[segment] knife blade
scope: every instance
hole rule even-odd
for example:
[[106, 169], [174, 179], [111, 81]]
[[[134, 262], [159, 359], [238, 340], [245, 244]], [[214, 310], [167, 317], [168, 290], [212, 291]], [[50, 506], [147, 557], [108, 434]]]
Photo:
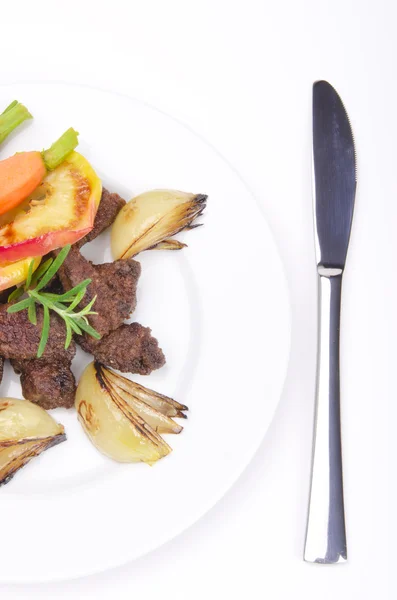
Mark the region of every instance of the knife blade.
[[345, 264], [351, 229], [356, 189], [356, 159], [353, 134], [348, 116], [341, 99], [334, 88], [327, 81], [317, 81], [313, 87], [313, 163], [315, 223], [317, 242], [317, 259], [319, 264], [327, 268], [343, 268]]
[[318, 344], [315, 430], [313, 438], [313, 458], [310, 497], [304, 557], [306, 561], [320, 563], [337, 563], [347, 560], [347, 551], [343, 488], [340, 408], [340, 358], [339, 354], [342, 277], [345, 265], [352, 223], [356, 190], [356, 160], [353, 134], [345, 107], [335, 89], [327, 81], [317, 81], [313, 87], [313, 186], [317, 267], [319, 282], [319, 340]]

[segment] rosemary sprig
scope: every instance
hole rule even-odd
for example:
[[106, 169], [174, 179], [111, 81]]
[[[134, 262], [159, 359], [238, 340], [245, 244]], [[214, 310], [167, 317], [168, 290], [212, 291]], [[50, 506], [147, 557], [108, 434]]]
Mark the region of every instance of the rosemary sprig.
[[33, 259], [29, 266], [26, 282], [10, 294], [8, 301], [13, 302], [23, 296], [28, 296], [8, 307], [7, 312], [14, 313], [27, 309], [29, 320], [33, 325], [37, 325], [36, 304], [43, 306], [43, 320], [39, 345], [37, 355], [39, 359], [43, 354], [48, 340], [50, 328], [50, 311], [52, 310], [64, 320], [66, 329], [65, 350], [70, 346], [73, 333], [81, 335], [85, 332], [96, 339], [100, 339], [100, 335], [88, 322], [88, 316], [98, 314], [91, 309], [96, 301], [96, 296], [84, 307], [79, 310], [75, 311], [85, 295], [88, 286], [92, 279], [86, 279], [70, 290], [62, 294], [57, 294], [41, 291], [48, 284], [64, 262], [72, 246], [67, 245], [59, 253], [55, 259], [48, 259], [33, 273]]

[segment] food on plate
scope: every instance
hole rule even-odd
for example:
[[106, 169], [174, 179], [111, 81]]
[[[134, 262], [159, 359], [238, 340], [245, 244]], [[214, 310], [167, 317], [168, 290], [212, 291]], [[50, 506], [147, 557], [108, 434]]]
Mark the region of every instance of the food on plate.
[[[91, 441], [103, 453], [120, 462], [144, 462], [152, 464], [172, 451], [163, 439], [160, 434], [181, 433], [182, 427], [175, 418], [186, 418], [186, 406], [124, 377], [119, 372], [146, 375], [166, 364], [164, 354], [150, 328], [135, 322], [127, 322], [136, 308], [138, 283], [142, 265], [131, 257], [147, 249], [179, 250], [187, 245], [173, 238], [178, 232], [200, 226], [194, 222], [202, 213], [208, 196], [169, 190], [153, 190], [135, 197], [128, 203], [117, 194], [106, 190], [92, 167], [82, 155], [74, 151], [78, 141], [76, 132], [70, 128], [54, 145], [42, 152], [22, 152], [0, 162], [0, 383], [3, 376], [4, 361], [8, 359], [20, 379], [24, 400], [0, 399], [0, 484], [7, 482], [20, 467], [47, 448], [65, 439], [64, 430], [43, 409], [76, 407], [78, 418]], [[95, 264], [83, 256], [80, 249], [111, 226], [112, 263]], [[0, 116], [0, 143], [19, 124], [31, 116], [25, 107], [14, 101]], [[77, 343], [95, 359], [85, 370], [77, 386], [72, 367]]]
[[[99, 369], [102, 374], [102, 377], [113, 383], [115, 387], [134, 397], [134, 402], [139, 402], [148, 406], [155, 410], [161, 416], [187, 419], [185, 412], [188, 411], [188, 407], [176, 401], [171, 398], [143, 386], [101, 365], [97, 365], [97, 370]], [[182, 431], [182, 427], [173, 423], [168, 424], [164, 429], [160, 424], [158, 430], [162, 433], [172, 432], [179, 433]], [[147, 411], [146, 407], [141, 407], [144, 412], [141, 416]]]
[[125, 321], [136, 308], [136, 293], [138, 280], [141, 272], [141, 267], [139, 263], [133, 260], [123, 261], [118, 261], [96, 265], [82, 256], [78, 248], [73, 246], [58, 272], [60, 281], [65, 291], [72, 289], [83, 280], [90, 280], [90, 284], [87, 288], [86, 293], [81, 302], [81, 306], [85, 306], [95, 298], [95, 314], [90, 317], [89, 321], [91, 325], [102, 336], [107, 334]]
[[191, 229], [198, 226], [192, 224], [195, 219], [201, 215], [206, 205], [207, 196], [202, 194], [194, 194], [173, 190], [153, 190], [144, 193], [134, 198], [121, 209], [112, 227], [111, 240], [112, 254], [115, 259], [129, 258], [145, 250], [155, 248], [158, 244], [162, 244], [163, 249], [179, 249], [185, 245], [176, 242], [172, 242], [168, 239], [184, 229]]
[[58, 273], [56, 273], [51, 280], [43, 289], [46, 292], [48, 292], [52, 294], [62, 295], [65, 291], [59, 279]]
[[182, 249], [188, 245], [186, 244], [174, 239], [167, 239], [150, 248], [153, 250], [177, 250]]
[[[9, 305], [0, 305], [0, 355], [8, 359], [23, 360], [36, 358], [40, 344], [43, 321], [43, 309], [38, 306], [36, 314], [37, 322], [35, 326], [29, 319], [28, 311], [24, 310], [14, 313], [8, 313]], [[64, 322], [56, 313], [50, 312], [50, 326], [51, 334], [49, 337], [43, 353], [43, 357], [54, 360], [63, 360], [65, 353], [66, 331]], [[75, 345], [73, 340], [66, 351], [73, 358], [75, 351]]]
[[8, 483], [18, 470], [34, 457], [39, 455], [45, 450], [65, 440], [66, 438], [63, 426], [59, 424], [44, 410], [26, 400], [11, 398], [0, 398], [0, 485]]
[[32, 119], [32, 115], [29, 112], [26, 107], [15, 100], [0, 114], [0, 144], [7, 138], [9, 134], [13, 131], [21, 124], [28, 119]]
[[3, 214], [13, 209], [29, 196], [41, 183], [45, 176], [48, 170], [52, 170], [61, 164], [78, 144], [77, 134], [73, 129], [69, 129], [47, 150], [40, 152], [36, 151], [20, 152], [6, 159], [0, 161], [0, 214]]
[[148, 375], [154, 370], [161, 368], [166, 362], [162, 349], [159, 347], [157, 339], [151, 335], [151, 329], [136, 322], [128, 324], [123, 324], [99, 340], [95, 340], [87, 338], [81, 338], [78, 340], [81, 347], [95, 357], [97, 361], [110, 366], [123, 372], [144, 375]]
[[7, 313], [12, 314], [27, 310], [29, 320], [32, 325], [37, 326], [37, 306], [41, 305], [43, 313], [40, 342], [37, 351], [37, 357], [40, 358], [44, 353], [49, 337], [51, 322], [50, 310], [64, 320], [65, 328], [65, 350], [71, 345], [73, 333], [79, 335], [85, 334], [100, 339], [100, 334], [88, 323], [87, 316], [96, 314], [92, 309], [96, 296], [92, 297], [84, 306], [80, 305], [86, 294], [87, 288], [92, 279], [86, 279], [62, 294], [56, 294], [44, 291], [45, 287], [61, 267], [71, 248], [70, 244], [61, 250], [54, 259], [50, 258], [33, 274], [32, 269], [29, 270], [25, 286], [19, 288], [14, 292], [10, 294], [10, 301], [15, 300], [22, 293], [26, 293], [27, 297], [15, 304], [8, 306]]
[[83, 156], [74, 151], [53, 171], [48, 172], [41, 184], [15, 209], [7, 213], [0, 228], [0, 264], [19, 260], [31, 256], [42, 256], [55, 249], [77, 241], [92, 230], [95, 216], [100, 201], [102, 186], [100, 180], [91, 166]]
[[74, 404], [76, 388], [76, 383], [74, 375], [71, 369], [71, 355], [65, 350], [64, 355], [55, 359], [50, 357], [44, 358], [21, 360], [17, 360], [11, 359], [11, 363], [16, 373], [20, 375], [23, 397], [48, 410], [59, 407], [72, 408]]
[[[42, 290], [51, 294], [62, 295], [65, 291], [58, 277], [60, 271], [63, 271], [65, 286], [69, 288], [76, 281], [81, 281], [82, 277], [92, 276], [96, 285], [95, 293], [103, 300], [99, 306], [100, 312], [109, 318], [100, 320], [94, 324], [103, 331], [109, 331], [109, 326], [117, 328], [111, 334], [103, 337], [103, 344], [94, 347], [92, 338], [79, 336], [75, 337], [85, 351], [97, 354], [105, 364], [120, 364], [126, 371], [147, 374], [164, 364], [165, 358], [157, 342], [150, 334], [150, 330], [137, 324], [124, 325], [124, 320], [134, 308], [136, 303], [136, 286], [140, 271], [140, 265], [134, 260], [121, 261], [100, 265], [93, 265], [83, 257], [74, 246], [67, 256], [60, 269]], [[26, 348], [12, 347], [5, 350], [11, 361], [15, 371], [21, 374], [21, 383], [24, 397], [47, 409], [58, 407], [70, 408], [74, 404], [75, 380], [70, 367], [74, 352], [74, 345], [70, 351], [63, 351], [63, 337], [55, 352], [50, 348], [41, 359], [36, 359], [30, 352], [26, 353]], [[116, 203], [120, 204], [120, 198], [115, 194], [103, 193], [100, 207], [104, 201], [104, 211], [97, 213], [94, 229], [100, 233], [109, 222], [110, 214], [115, 211], [108, 208]], [[19, 299], [26, 289], [26, 283], [11, 294], [11, 300]], [[49, 334], [58, 334], [62, 323], [53, 316], [56, 329]], [[38, 348], [39, 337], [35, 337], [33, 348]], [[26, 312], [22, 311], [14, 315], [24, 314], [23, 323], [26, 318]], [[49, 266], [44, 262], [41, 271]], [[2, 325], [0, 320], [0, 341]], [[99, 218], [101, 225], [96, 225]]]
[[72, 128], [70, 128], [64, 132], [61, 137], [52, 144], [51, 147], [41, 152], [42, 159], [47, 171], [53, 170], [61, 164], [78, 145], [78, 133]]
[[[154, 401], [150, 403], [151, 390], [143, 389], [140, 385], [135, 391], [133, 383], [107, 369], [97, 362], [92, 362], [85, 370], [80, 380], [76, 394], [76, 408], [79, 419], [87, 435], [99, 451], [120, 462], [144, 462], [152, 465], [158, 460], [171, 452], [171, 447], [160, 437], [159, 432], [178, 433], [183, 429], [167, 413], [173, 410], [181, 412], [187, 408], [182, 405], [178, 405], [171, 399], [161, 396], [162, 403], [156, 402], [158, 394], [153, 391]], [[163, 408], [169, 400], [169, 408]]]
[[73, 245], [79, 248], [85, 244], [93, 240], [110, 226], [111, 226], [120, 210], [126, 203], [124, 199], [116, 193], [110, 193], [107, 189], [103, 188], [100, 203], [95, 218], [93, 229], [86, 235]]
[[81, 304], [92, 301], [95, 296], [95, 313], [87, 318], [90, 324], [101, 336], [99, 340], [85, 334], [76, 338], [80, 346], [101, 362], [125, 372], [147, 374], [165, 364], [165, 357], [155, 338], [151, 336], [151, 330], [137, 323], [123, 324], [136, 307], [136, 289], [141, 270], [140, 264], [133, 259], [123, 260], [96, 265], [82, 256], [78, 248], [73, 247], [58, 272], [59, 278], [66, 291], [83, 279], [89, 278], [91, 282], [87, 289], [87, 293]]
[[14, 262], [0, 265], [0, 291], [10, 288], [26, 281], [28, 274], [31, 263], [33, 273], [39, 266], [41, 261], [41, 257], [30, 257]]
[[75, 354], [75, 345], [73, 341], [66, 350], [65, 348], [66, 333], [63, 322], [55, 313], [51, 314], [51, 333], [43, 357], [38, 360], [36, 357], [40, 341], [42, 317], [42, 308], [37, 309], [37, 326], [33, 325], [29, 320], [27, 312], [23, 311], [13, 314], [7, 313], [7, 305], [0, 306], [0, 352], [3, 362], [5, 357], [9, 359], [16, 373], [20, 373], [23, 396], [27, 399], [38, 404], [43, 408], [48, 409], [60, 406], [70, 408], [74, 403], [74, 397], [76, 386], [75, 379], [71, 369], [72, 360]]
[[25, 199], [29, 196], [42, 181], [46, 174], [46, 169], [40, 152], [24, 152], [18, 153], [11, 157], [0, 161], [0, 179], [1, 183], [0, 194], [0, 214], [3, 214], [19, 205]]

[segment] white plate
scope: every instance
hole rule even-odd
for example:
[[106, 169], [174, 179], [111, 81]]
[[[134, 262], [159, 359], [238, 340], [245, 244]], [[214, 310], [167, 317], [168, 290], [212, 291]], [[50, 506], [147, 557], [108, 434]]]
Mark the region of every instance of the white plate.
[[[68, 441], [44, 453], [19, 472], [11, 482], [0, 489], [1, 536], [0, 555], [0, 582], [29, 582], [72, 578], [118, 566], [163, 544], [192, 524], [219, 500], [248, 464], [269, 426], [282, 389], [289, 350], [290, 329], [288, 295], [281, 262], [265, 220], [254, 199], [237, 174], [211, 147], [181, 124], [153, 108], [123, 96], [84, 87], [54, 84], [0, 86], [0, 108], [16, 98], [27, 105], [36, 118], [0, 148], [0, 159], [20, 150], [47, 148], [69, 125], [80, 131], [80, 150], [91, 162], [110, 189], [129, 197], [151, 188], [174, 188], [209, 194], [208, 207], [202, 220], [206, 226], [179, 236], [190, 245], [181, 252], [146, 252], [140, 256], [142, 271], [134, 320], [151, 327], [166, 355], [167, 365], [148, 377], [133, 377], [150, 387], [170, 395], [189, 406], [189, 417], [182, 435], [167, 437], [175, 452], [151, 468], [143, 464], [119, 465], [99, 454], [89, 442], [72, 412], [59, 409], [53, 415], [66, 426]], [[98, 262], [110, 259], [106, 234], [85, 252]], [[18, 378], [7, 367], [1, 389], [2, 396], [21, 394]], [[73, 363], [77, 376], [89, 359], [81, 351]]]

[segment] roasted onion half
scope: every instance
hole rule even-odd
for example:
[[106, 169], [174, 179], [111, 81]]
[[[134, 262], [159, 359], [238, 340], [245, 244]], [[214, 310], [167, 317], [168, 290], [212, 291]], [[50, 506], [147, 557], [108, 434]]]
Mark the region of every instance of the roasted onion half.
[[199, 225], [192, 225], [196, 218], [201, 215], [206, 206], [207, 196], [202, 194], [194, 194], [173, 190], [163, 190], [159, 189], [146, 192], [134, 198], [121, 209], [112, 227], [111, 238], [112, 253], [115, 259], [129, 258], [147, 249], [159, 249], [176, 250], [181, 249], [187, 245], [176, 240], [168, 239], [184, 229], [191, 229]]
[[174, 421], [173, 417], [185, 418], [184, 412], [187, 407], [163, 395], [142, 386], [120, 375], [97, 362], [93, 362], [88, 365], [80, 379], [77, 390], [75, 403], [79, 419], [86, 433], [98, 450], [118, 462], [144, 462], [152, 465], [158, 460], [171, 452], [171, 447], [161, 438], [160, 433], [181, 433], [182, 427]]
[[48, 413], [37, 405], [25, 400], [10, 398], [0, 398], [0, 485], [8, 483], [18, 470], [33, 458], [49, 448], [65, 440], [66, 436], [62, 425], [58, 424]]

